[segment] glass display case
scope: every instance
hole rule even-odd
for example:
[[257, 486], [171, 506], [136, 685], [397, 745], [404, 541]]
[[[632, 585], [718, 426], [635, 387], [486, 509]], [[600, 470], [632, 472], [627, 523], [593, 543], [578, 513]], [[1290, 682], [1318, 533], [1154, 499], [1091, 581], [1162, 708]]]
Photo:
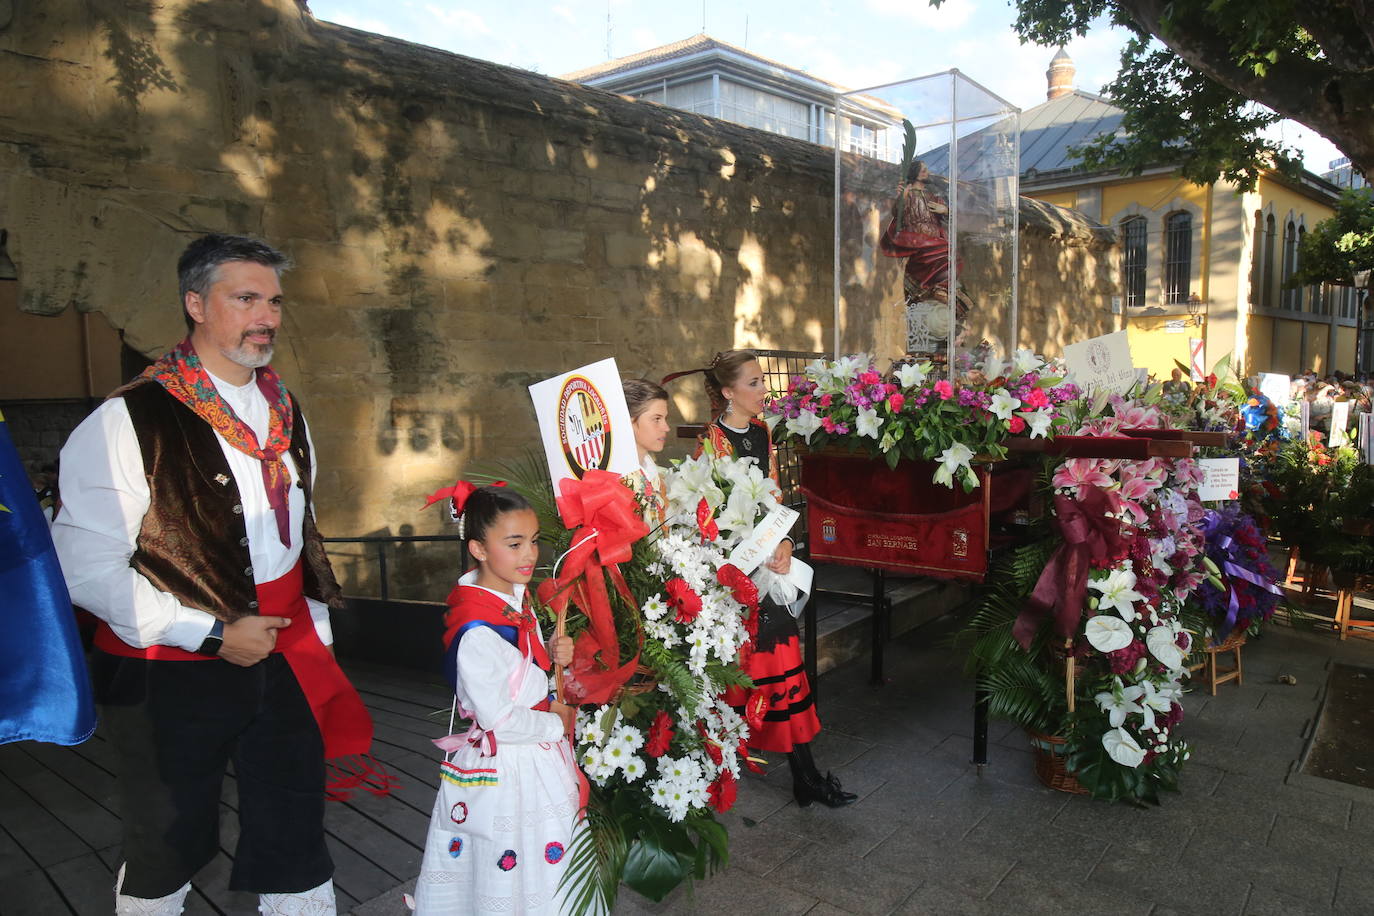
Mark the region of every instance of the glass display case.
[[835, 131], [835, 355], [868, 351], [882, 362], [906, 354], [934, 361], [946, 377], [957, 367], [976, 367], [1009, 357], [1017, 342], [1019, 110], [957, 70], [838, 95]]

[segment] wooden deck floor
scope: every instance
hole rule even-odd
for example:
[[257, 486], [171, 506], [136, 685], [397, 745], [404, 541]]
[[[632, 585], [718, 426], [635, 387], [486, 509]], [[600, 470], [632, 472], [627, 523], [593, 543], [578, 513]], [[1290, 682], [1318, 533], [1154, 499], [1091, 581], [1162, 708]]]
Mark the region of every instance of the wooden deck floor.
[[[90, 741], [72, 748], [29, 742], [0, 746], [0, 914], [110, 914], [114, 873], [120, 861], [121, 829], [117, 809], [112, 748], [100, 729]], [[417, 875], [436, 784], [438, 753], [430, 741], [445, 729], [451, 695], [437, 680], [429, 684], [417, 675], [346, 666], [375, 720], [374, 756], [401, 779], [401, 785], [386, 799], [359, 792], [347, 802], [327, 804], [326, 819], [329, 846], [336, 866], [335, 883], [340, 913], [348, 913], [373, 900], [364, 911], [382, 914], [402, 912], [398, 887]], [[186, 914], [256, 914], [256, 897], [226, 889], [238, 830], [236, 783], [231, 773], [224, 783], [220, 852], [193, 883]]]

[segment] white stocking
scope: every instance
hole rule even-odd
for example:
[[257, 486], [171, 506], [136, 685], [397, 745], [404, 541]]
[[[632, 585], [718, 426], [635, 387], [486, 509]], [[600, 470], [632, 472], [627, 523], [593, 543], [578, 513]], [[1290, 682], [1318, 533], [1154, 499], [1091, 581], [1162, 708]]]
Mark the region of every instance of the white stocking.
[[302, 892], [281, 894], [260, 894], [259, 913], [263, 916], [335, 916], [337, 911], [332, 880], [328, 880], [319, 886]]
[[126, 862], [118, 870], [115, 888], [115, 916], [178, 916], [183, 913], [183, 905], [191, 887], [189, 882], [172, 894], [156, 899], [134, 897], [122, 894], [121, 890], [125, 875]]

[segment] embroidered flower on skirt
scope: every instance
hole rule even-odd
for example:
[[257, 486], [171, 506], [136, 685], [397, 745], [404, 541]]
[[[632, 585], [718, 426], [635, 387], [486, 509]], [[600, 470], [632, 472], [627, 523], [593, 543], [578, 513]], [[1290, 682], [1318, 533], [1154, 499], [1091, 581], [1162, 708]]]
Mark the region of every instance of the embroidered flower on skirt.
[[451, 839], [448, 847], [448, 851], [451, 857], [456, 858], [461, 854], [463, 846], [463, 840], [457, 836]]
[[515, 869], [517, 862], [517, 856], [515, 851], [511, 849], [507, 849], [501, 856], [498, 861], [498, 867], [503, 871], [509, 871]]
[[551, 842], [546, 845], [544, 855], [546, 862], [553, 864], [560, 862], [564, 855], [565, 851], [564, 847], [561, 843], [555, 842]]

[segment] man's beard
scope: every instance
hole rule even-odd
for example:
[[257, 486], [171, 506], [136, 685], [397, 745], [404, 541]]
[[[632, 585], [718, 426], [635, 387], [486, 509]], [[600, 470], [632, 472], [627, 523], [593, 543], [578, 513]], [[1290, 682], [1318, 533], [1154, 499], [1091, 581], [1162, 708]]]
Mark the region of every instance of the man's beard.
[[[245, 368], [254, 369], [264, 367], [270, 363], [274, 350], [274, 344], [260, 345], [246, 341], [247, 333], [261, 333], [261, 331], [245, 332], [241, 340], [239, 346], [230, 350], [222, 351], [223, 355], [236, 364]], [[275, 333], [269, 331], [274, 339]]]

